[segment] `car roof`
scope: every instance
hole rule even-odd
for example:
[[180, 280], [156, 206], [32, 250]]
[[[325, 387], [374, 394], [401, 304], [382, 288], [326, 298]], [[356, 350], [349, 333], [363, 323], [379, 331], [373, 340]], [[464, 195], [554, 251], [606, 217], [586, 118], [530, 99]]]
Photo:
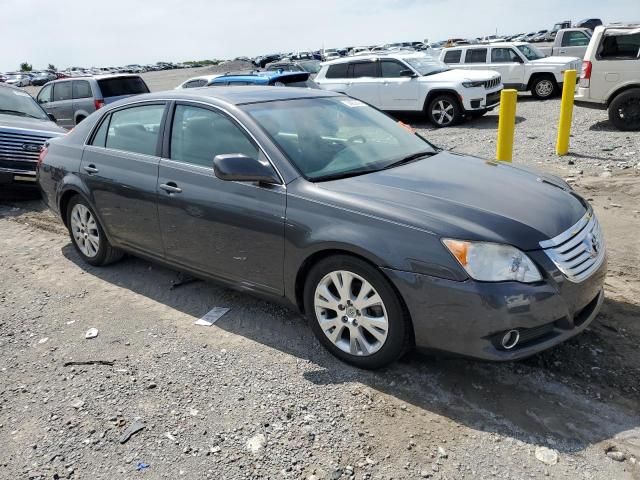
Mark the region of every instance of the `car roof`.
[[104, 74], [92, 75], [88, 74], [83, 76], [63, 78], [55, 80], [49, 83], [56, 83], [64, 81], [79, 80], [84, 80], [91, 79], [100, 80], [116, 78], [141, 78], [140, 75], [134, 74]]
[[484, 48], [491, 47], [508, 47], [524, 45], [529, 45], [529, 42], [496, 42], [489, 44], [483, 44], [463, 45], [451, 47], [447, 47], [443, 50], [464, 49]]
[[266, 84], [273, 80], [289, 77], [300, 76], [306, 72], [268, 71], [259, 71], [251, 73], [228, 74], [222, 75], [212, 80], [211, 83], [220, 83], [232, 79], [238, 81], [244, 81], [257, 84]]
[[359, 61], [374, 60], [382, 58], [393, 58], [397, 59], [414, 58], [429, 58], [429, 56], [419, 52], [406, 52], [398, 51], [400, 52], [376, 53], [363, 55], [343, 57], [323, 63], [322, 65], [329, 65], [345, 63], [353, 61]]
[[292, 87], [248, 86], [221, 86], [219, 87], [204, 87], [180, 90], [175, 90], [146, 94], [130, 97], [117, 103], [121, 105], [128, 101], [157, 100], [215, 100], [234, 105], [296, 99], [336, 97], [342, 95], [337, 93], [323, 90]]

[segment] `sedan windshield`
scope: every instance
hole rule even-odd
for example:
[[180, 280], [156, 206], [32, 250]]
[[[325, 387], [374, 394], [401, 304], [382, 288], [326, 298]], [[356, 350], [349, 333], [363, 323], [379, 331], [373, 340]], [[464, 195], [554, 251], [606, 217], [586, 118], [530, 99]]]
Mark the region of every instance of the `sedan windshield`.
[[518, 45], [517, 47], [524, 56], [529, 60], [535, 60], [545, 58], [545, 54], [536, 47], [532, 45]]
[[0, 114], [5, 114], [42, 119], [48, 119], [47, 115], [29, 94], [20, 90], [12, 88], [4, 88], [0, 87]]
[[449, 67], [444, 63], [434, 58], [424, 56], [426, 57], [406, 58], [404, 59], [413, 69], [417, 71], [420, 75], [425, 76], [431, 75], [449, 70]]
[[398, 124], [395, 120], [357, 100], [345, 97], [332, 97], [288, 100], [253, 104], [243, 107], [270, 136], [302, 174], [311, 181], [321, 181], [358, 175], [389, 168], [408, 161], [415, 161], [435, 153], [436, 149], [421, 137]]

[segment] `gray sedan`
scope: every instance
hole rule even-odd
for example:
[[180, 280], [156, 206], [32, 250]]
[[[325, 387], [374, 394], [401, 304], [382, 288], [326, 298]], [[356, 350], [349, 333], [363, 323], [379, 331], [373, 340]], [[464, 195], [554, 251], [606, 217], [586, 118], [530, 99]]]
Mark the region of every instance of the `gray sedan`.
[[94, 113], [63, 138], [50, 141], [38, 173], [47, 204], [63, 218], [79, 256], [91, 265], [107, 265], [127, 252], [293, 305], [306, 315], [317, 338], [337, 357], [362, 368], [377, 368], [391, 363], [413, 346], [491, 360], [510, 360], [526, 357], [578, 334], [590, 324], [601, 306], [606, 268], [605, 246], [601, 230], [589, 204], [560, 179], [513, 166], [445, 152], [381, 112], [349, 97], [316, 90], [269, 87], [218, 87], [142, 95], [114, 103]]

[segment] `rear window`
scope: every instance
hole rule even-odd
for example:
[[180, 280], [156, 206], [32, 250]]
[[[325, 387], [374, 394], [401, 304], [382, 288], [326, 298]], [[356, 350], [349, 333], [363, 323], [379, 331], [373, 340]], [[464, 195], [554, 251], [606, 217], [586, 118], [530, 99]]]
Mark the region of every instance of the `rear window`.
[[637, 59], [640, 52], [640, 31], [639, 33], [625, 34], [605, 34], [601, 44], [598, 58], [604, 60], [633, 59]]
[[373, 78], [378, 77], [377, 62], [361, 62], [357, 63], [350, 64], [350, 77], [355, 78], [360, 78], [369, 77]]
[[486, 63], [487, 59], [487, 48], [481, 49], [468, 49], [465, 58], [465, 63]]
[[450, 50], [445, 53], [443, 61], [448, 64], [456, 63], [460, 63], [461, 57], [461, 50]]
[[339, 63], [341, 64], [336, 64], [329, 66], [326, 74], [326, 78], [347, 78], [348, 63]]
[[117, 77], [98, 80], [98, 84], [104, 98], [128, 95], [134, 95], [146, 93], [149, 93], [149, 89], [141, 77]]

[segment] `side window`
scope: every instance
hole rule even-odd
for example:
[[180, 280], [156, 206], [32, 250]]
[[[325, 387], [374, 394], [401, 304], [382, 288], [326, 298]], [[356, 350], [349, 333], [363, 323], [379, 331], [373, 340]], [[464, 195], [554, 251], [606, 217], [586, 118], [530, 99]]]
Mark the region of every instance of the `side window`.
[[607, 35], [603, 38], [598, 58], [604, 60], [633, 59], [637, 59], [640, 52], [640, 33], [634, 33], [636, 34], [618, 35]]
[[481, 49], [471, 49], [467, 50], [465, 58], [465, 63], [486, 63], [487, 59], [487, 51], [486, 47]]
[[109, 124], [111, 115], [107, 115], [102, 121], [101, 125], [96, 132], [90, 144], [94, 146], [105, 147], [108, 129], [109, 129]]
[[93, 96], [89, 82], [85, 80], [75, 80], [72, 82], [73, 98], [75, 99], [90, 98]]
[[177, 105], [175, 111], [171, 132], [170, 147], [170, 158], [174, 160], [202, 166], [212, 167], [215, 155], [239, 153], [258, 159], [259, 152], [258, 148], [233, 121], [224, 115], [204, 108], [186, 105]]
[[492, 48], [491, 53], [491, 63], [508, 63], [519, 62], [519, 58], [517, 54], [510, 48]]
[[341, 64], [336, 64], [329, 66], [326, 74], [326, 78], [347, 78], [348, 67], [349, 63], [339, 63]]
[[201, 86], [200, 81], [198, 80], [194, 80], [187, 82], [184, 86], [184, 88], [193, 88]]
[[378, 77], [377, 62], [357, 62], [349, 65], [349, 77], [351, 78]]
[[562, 47], [575, 46], [587, 46], [590, 40], [589, 37], [582, 32], [578, 31], [571, 31], [569, 32], [565, 32], [563, 36], [561, 45]]
[[380, 62], [381, 68], [381, 74], [383, 78], [397, 78], [401, 77], [400, 72], [410, 69], [398, 62], [391, 60], [384, 60]]
[[108, 148], [149, 155], [155, 155], [160, 126], [165, 107], [164, 105], [145, 105], [116, 111], [112, 113], [106, 139], [106, 147]]
[[448, 64], [451, 64], [460, 63], [461, 59], [461, 55], [462, 51], [460, 50], [449, 50], [445, 53], [444, 58], [444, 62]]
[[72, 99], [72, 93], [71, 82], [67, 81], [65, 82], [61, 82], [53, 84], [53, 102], [59, 101], [68, 100]]
[[39, 93], [37, 97], [37, 99], [38, 103], [43, 104], [49, 103], [51, 101], [51, 97], [53, 88], [53, 85], [45, 85]]

